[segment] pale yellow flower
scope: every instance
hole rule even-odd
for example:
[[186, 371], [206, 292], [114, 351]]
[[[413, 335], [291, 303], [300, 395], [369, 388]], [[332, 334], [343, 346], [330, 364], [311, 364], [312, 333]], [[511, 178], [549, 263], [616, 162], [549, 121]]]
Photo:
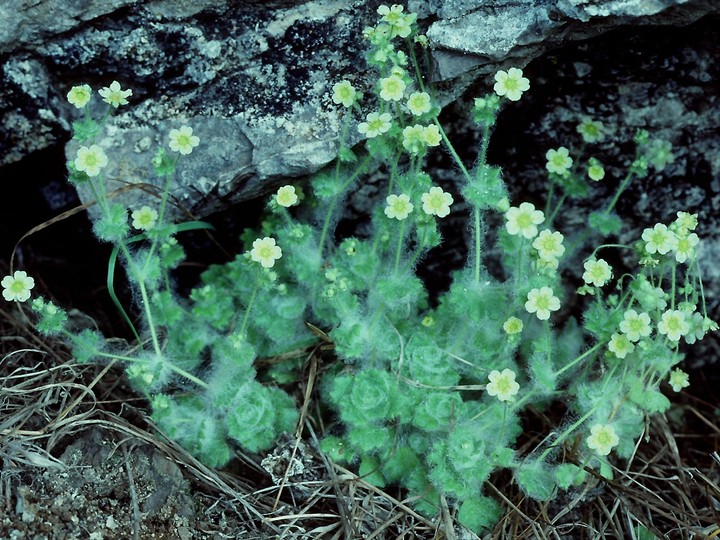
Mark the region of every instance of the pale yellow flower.
[[280, 259], [282, 256], [282, 251], [280, 247], [276, 245], [275, 239], [271, 237], [265, 237], [261, 239], [256, 239], [253, 243], [253, 247], [250, 253], [252, 260], [260, 263], [265, 268], [270, 268], [274, 266], [276, 260]]
[[113, 81], [109, 87], [105, 87], [98, 91], [105, 102], [109, 104], [114, 108], [118, 108], [118, 106], [127, 104], [128, 102], [126, 98], [132, 95], [132, 90], [122, 90], [119, 82]]

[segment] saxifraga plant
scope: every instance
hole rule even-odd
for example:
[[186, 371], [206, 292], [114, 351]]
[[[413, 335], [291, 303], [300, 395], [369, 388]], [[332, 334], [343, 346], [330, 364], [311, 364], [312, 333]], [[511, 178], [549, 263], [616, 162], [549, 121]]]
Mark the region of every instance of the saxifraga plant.
[[[681, 342], [691, 344], [718, 328], [707, 314], [698, 258], [697, 215], [680, 211], [672, 222], [647, 228], [632, 246], [605, 242], [624, 226], [614, 207], [633, 178], [646, 176], [650, 166], [659, 171], [673, 159], [671, 146], [638, 130], [635, 159], [608, 202], [587, 217], [587, 230], [563, 233], [552, 226], [565, 202], [584, 198], [606, 174], [602, 163], [584, 152], [604, 137], [604, 124], [586, 117], [579, 123], [580, 151], [561, 146], [547, 151], [548, 197], [543, 211], [527, 200], [512, 205], [500, 168], [487, 163], [488, 145], [500, 108], [520, 99], [531, 83], [517, 67], [497, 72], [493, 92], [475, 100], [472, 115], [481, 132], [477, 161], [470, 167], [461, 160], [440, 124], [434, 89], [426, 83], [418, 53], [427, 48], [427, 38], [417, 32], [416, 16], [397, 5], [379, 7], [380, 22], [362, 32], [370, 45], [367, 60], [379, 73], [366, 98], [346, 80], [333, 85], [332, 101], [345, 111], [337, 162], [312, 177], [307, 194], [294, 185], [283, 185], [271, 199], [261, 231], [246, 231], [247, 251], [228, 264], [210, 267], [187, 299], [177, 296], [170, 273], [185, 257], [177, 233], [208, 226], [200, 222], [173, 224], [167, 220], [168, 188], [181, 156], [189, 155], [201, 142], [188, 125], [169, 132], [169, 150], [159, 149], [151, 164], [165, 183], [157, 204], [129, 210], [111, 199], [102, 177], [109, 158], [96, 141], [110, 113], [132, 95], [115, 82], [99, 92], [109, 106], [99, 121], [91, 119], [88, 106], [92, 93], [88, 85], [72, 87], [67, 99], [88, 114], [72, 126], [78, 157], [69, 163], [70, 182], [90, 185], [101, 213], [93, 228], [100, 239], [114, 245], [109, 277], [118, 257], [128, 273], [142, 324], [138, 330], [126, 314], [137, 340], [128, 351], [119, 351], [96, 331], [70, 329], [64, 310], [42, 298], [32, 300], [39, 332], [66, 336], [78, 361], [122, 361], [136, 388], [150, 400], [156, 425], [210, 466], [222, 466], [233, 456], [228, 440], [253, 453], [269, 449], [281, 432], [296, 429], [297, 403], [277, 385], [295, 382], [306, 349], [317, 341], [306, 322], [328, 333], [336, 359], [320, 381], [321, 399], [337, 413], [337, 428], [323, 439], [321, 448], [333, 461], [356, 465], [361, 478], [380, 487], [395, 482], [407, 488], [418, 511], [436, 516], [442, 496], [457, 508], [459, 522], [476, 532], [495, 524], [501, 505], [482, 491], [485, 481], [498, 469], [511, 470], [519, 487], [533, 499], [550, 500], [560, 491], [584, 483], [588, 466], [611, 478], [610, 453], [628, 459], [645, 429], [645, 416], [666, 411], [671, 404], [660, 388], [665, 381], [676, 392], [689, 385], [689, 376], [676, 366], [682, 362]], [[471, 239], [467, 261], [434, 306], [415, 270], [419, 261], [442, 240], [437, 221], [447, 216], [457, 197], [462, 197], [470, 210]], [[386, 193], [371, 216], [371, 235], [334, 239], [343, 201], [364, 175], [379, 168], [386, 173]], [[528, 407], [546, 411], [553, 402], [562, 403], [568, 416], [530, 452], [520, 456], [515, 445], [522, 433], [521, 418]], [[437, 185], [424, 169], [424, 157], [438, 147], [444, 147], [461, 173], [455, 195]], [[28, 301], [34, 282], [24, 271], [1, 280], [8, 301]], [[611, 250], [624, 250], [638, 265], [620, 276], [604, 257]], [[503, 275], [492, 275], [485, 264], [488, 241], [496, 239]], [[485, 233], [486, 216], [501, 212], [505, 225], [493, 236]], [[581, 295], [582, 316], [558, 313], [573, 295]], [[282, 358], [258, 380], [257, 357]], [[575, 273], [584, 284], [578, 289], [563, 283], [560, 271]], [[366, 137], [358, 148], [347, 146], [351, 128]], [[312, 216], [303, 222], [294, 209], [302, 200]], [[573, 461], [562, 461], [571, 448]]]

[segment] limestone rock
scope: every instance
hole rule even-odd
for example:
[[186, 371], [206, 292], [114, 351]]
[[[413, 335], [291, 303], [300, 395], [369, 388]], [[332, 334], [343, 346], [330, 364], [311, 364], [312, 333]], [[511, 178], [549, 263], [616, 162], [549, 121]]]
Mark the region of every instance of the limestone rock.
[[[357, 0], [324, 0], [256, 2], [148, 0], [144, 2], [109, 0], [101, 2], [46, 0], [11, 0], [0, 4], [0, 76], [4, 91], [0, 101], [0, 165], [15, 162], [34, 152], [67, 139], [71, 120], [77, 118], [77, 111], [64, 100], [72, 84], [88, 83], [97, 89], [115, 80], [133, 90], [131, 105], [111, 117], [101, 144], [112, 159], [106, 175], [121, 183], [153, 183], [149, 161], [158, 145], [167, 144], [167, 130], [187, 122], [202, 139], [202, 146], [185, 163], [170, 191], [177, 201], [198, 217], [269, 191], [286, 178], [311, 174], [335, 158], [342, 117], [327, 95], [334, 82], [347, 77], [360, 87], [371, 83], [364, 75], [362, 28], [374, 20], [377, 3]], [[431, 42], [436, 80], [447, 81], [440, 94], [444, 104], [453, 100], [474, 82], [509, 64], [522, 66], [560, 43], [574, 42], [626, 24], [685, 24], [718, 7], [712, 0], [511, 0], [413, 0], [408, 7], [419, 12]], [[130, 191], [124, 203], [135, 205], [141, 194]], [[75, 148], [70, 144], [66, 154], [72, 158]]]

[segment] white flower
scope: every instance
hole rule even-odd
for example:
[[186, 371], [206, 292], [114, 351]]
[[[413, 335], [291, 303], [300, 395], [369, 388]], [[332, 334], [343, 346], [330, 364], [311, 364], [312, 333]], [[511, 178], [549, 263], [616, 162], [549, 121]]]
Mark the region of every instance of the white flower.
[[680, 392], [684, 388], [690, 385], [689, 379], [689, 375], [678, 368], [675, 368], [671, 373], [669, 379], [669, 383], [673, 389], [674, 392]]
[[678, 211], [677, 214], [677, 219], [673, 223], [674, 228], [679, 234], [683, 235], [687, 234], [687, 232], [695, 230], [698, 224], [698, 214], [691, 214], [686, 212]]
[[502, 70], [498, 71], [494, 78], [496, 82], [493, 88], [497, 95], [506, 97], [512, 101], [518, 101], [521, 97], [523, 92], [529, 90], [529, 80], [523, 76], [522, 70], [515, 68], [510, 68], [507, 72]]
[[557, 174], [561, 176], [565, 176], [568, 173], [573, 161], [569, 156], [569, 150], [565, 147], [560, 147], [557, 149], [551, 149], [546, 152], [546, 169], [551, 173]]
[[601, 163], [595, 158], [591, 158], [589, 161], [589, 164], [587, 172], [589, 178], [594, 181], [597, 182], [601, 180], [605, 177], [605, 171]]
[[423, 130], [423, 139], [425, 143], [429, 146], [438, 146], [442, 139], [438, 126], [434, 124], [430, 124], [432, 125], [425, 126]]
[[634, 351], [635, 345], [631, 342], [626, 334], [613, 333], [610, 341], [608, 344], [608, 349], [615, 354], [616, 357], [623, 359], [630, 353]]
[[522, 332], [524, 326], [522, 320], [514, 316], [510, 316], [503, 324], [503, 328], [505, 332], [509, 335], [517, 334]]
[[126, 98], [132, 95], [132, 90], [122, 90], [118, 81], [113, 81], [109, 87], [105, 87], [98, 91], [105, 102], [116, 108], [120, 105], [124, 105], [128, 103]]
[[291, 185], [286, 185], [279, 188], [276, 194], [275, 201], [276, 199], [277, 204], [283, 207], [290, 207], [294, 205], [298, 202], [298, 197], [296, 193], [295, 187]]
[[400, 101], [403, 97], [406, 86], [405, 82], [401, 78], [396, 75], [392, 75], [389, 77], [380, 79], [380, 89], [381, 87], [380, 96], [382, 100], [389, 101]]
[[658, 332], [663, 335], [666, 335], [670, 341], [679, 341], [680, 337], [686, 335], [690, 330], [690, 326], [685, 319], [686, 315], [684, 311], [671, 309], [664, 312], [658, 325]]
[[674, 163], [675, 159], [674, 155], [672, 153], [672, 144], [668, 141], [656, 139], [649, 144], [647, 150], [649, 163], [654, 166], [657, 171], [662, 171], [668, 163], [669, 164]]
[[78, 109], [82, 108], [91, 100], [92, 90], [90, 86], [86, 84], [77, 86], [73, 86], [67, 95], [67, 100]]
[[635, 310], [631, 309], [625, 312], [623, 321], [620, 322], [619, 327], [620, 331], [624, 333], [630, 341], [635, 342], [639, 341], [643, 337], [648, 337], [652, 332], [650, 316], [645, 311], [638, 314]]
[[690, 327], [688, 332], [684, 336], [686, 343], [693, 344], [698, 340], [703, 339], [706, 333], [705, 322], [705, 318], [702, 314], [695, 312], [691, 314], [689, 312], [686, 317], [686, 321]]
[[587, 284], [591, 284], [597, 287], [603, 287], [612, 277], [612, 269], [606, 261], [602, 259], [592, 259], [584, 262], [585, 271], [582, 277]]
[[0, 283], [3, 288], [2, 294], [6, 301], [13, 301], [24, 302], [30, 298], [30, 290], [34, 287], [35, 283], [33, 278], [28, 276], [25, 271], [15, 271], [12, 276], [9, 275], [4, 277]]
[[372, 112], [367, 115], [365, 122], [361, 122], [358, 126], [358, 131], [362, 134], [366, 135], [369, 139], [385, 133], [390, 130], [392, 123], [391, 124], [392, 116], [388, 113], [384, 113]]
[[450, 205], [454, 202], [451, 194], [443, 191], [441, 187], [433, 186], [427, 193], [423, 193], [421, 197], [424, 212], [429, 215], [435, 215], [441, 218], [446, 217], [450, 212]]
[[409, 97], [407, 103], [408, 108], [414, 116], [419, 116], [430, 111], [431, 109], [431, 100], [429, 95], [425, 92], [414, 92]]
[[497, 370], [492, 370], [489, 374], [488, 378], [490, 383], [486, 385], [486, 391], [491, 396], [496, 396], [501, 401], [513, 401], [519, 390], [519, 385], [515, 380], [516, 374], [511, 369], [504, 369], [501, 373]]
[[178, 129], [172, 129], [169, 133], [169, 140], [170, 138], [169, 146], [173, 151], [178, 152], [183, 155], [189, 155], [193, 150], [193, 149], [199, 145], [199, 137], [193, 134], [193, 129], [188, 126], [183, 126]]
[[507, 220], [506, 227], [509, 234], [514, 235], [521, 235], [527, 239], [531, 239], [538, 235], [537, 225], [541, 224], [545, 219], [542, 211], [536, 209], [532, 203], [524, 202], [518, 207], [512, 207], [504, 214]]
[[688, 233], [688, 234], [676, 237], [675, 254], [675, 258], [678, 263], [684, 263], [689, 260], [694, 260], [695, 256], [695, 247], [699, 244], [700, 240], [696, 233]]
[[558, 298], [554, 296], [554, 291], [549, 287], [545, 286], [539, 289], [537, 288], [532, 289], [527, 295], [527, 300], [525, 304], [525, 308], [530, 314], [535, 313], [538, 319], [543, 320], [548, 320], [550, 316], [550, 311], [557, 311], [560, 307], [560, 303]]
[[417, 124], [413, 126], [408, 126], [404, 128], [402, 133], [403, 137], [403, 146], [410, 154], [419, 154], [426, 146], [426, 134], [424, 126]]
[[565, 248], [562, 244], [564, 238], [562, 234], [556, 231], [551, 233], [547, 228], [546, 230], [541, 231], [538, 237], [534, 240], [532, 245], [538, 252], [539, 257], [543, 260], [555, 260], [561, 257], [565, 253]]
[[591, 427], [591, 434], [586, 440], [588, 447], [599, 455], [604, 456], [608, 455], [615, 446], [619, 443], [619, 439], [612, 425], [607, 425], [596, 424]]
[[108, 165], [108, 159], [102, 148], [97, 145], [91, 145], [90, 147], [82, 146], [78, 149], [74, 163], [75, 168], [80, 171], [85, 172], [88, 176], [93, 177], [99, 174], [101, 169]]
[[351, 107], [356, 101], [357, 92], [350, 82], [346, 80], [336, 83], [333, 87], [333, 92], [332, 99], [335, 104], [341, 104], [347, 108]]
[[132, 220], [132, 226], [137, 229], [144, 230], [150, 230], [155, 226], [158, 216], [158, 212], [149, 206], [144, 206], [139, 209], [132, 212], [131, 216]]
[[391, 36], [399, 36], [405, 38], [409, 36], [412, 30], [411, 26], [415, 21], [418, 15], [414, 13], [403, 14], [404, 6], [397, 4], [390, 7], [383, 5], [380, 6], [377, 11], [382, 16], [381, 20], [389, 24], [391, 28]]
[[647, 252], [650, 254], [658, 253], [664, 255], [677, 246], [677, 238], [675, 234], [664, 224], [656, 223], [653, 228], [647, 228], [643, 230], [642, 238], [646, 243], [645, 247]]
[[588, 117], [584, 117], [581, 123], [576, 128], [578, 132], [586, 143], [591, 143], [601, 141], [604, 137], [603, 129], [604, 129], [602, 122], [598, 121], [594, 121]]
[[412, 211], [414, 207], [410, 200], [409, 196], [405, 194], [398, 195], [391, 195], [386, 198], [387, 205], [384, 211], [387, 217], [391, 219], [404, 220]]
[[276, 260], [280, 259], [282, 256], [282, 252], [280, 247], [276, 245], [275, 239], [271, 237], [265, 237], [261, 239], [256, 239], [253, 243], [253, 247], [250, 253], [252, 260], [260, 263], [265, 268], [270, 268], [274, 266]]

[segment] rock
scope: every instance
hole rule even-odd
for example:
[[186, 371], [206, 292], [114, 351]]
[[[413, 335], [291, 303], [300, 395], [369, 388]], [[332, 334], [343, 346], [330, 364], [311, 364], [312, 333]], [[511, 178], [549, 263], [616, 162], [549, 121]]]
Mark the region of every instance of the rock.
[[[66, 139], [77, 112], [64, 98], [71, 85], [88, 82], [95, 90], [115, 80], [134, 91], [130, 105], [111, 117], [100, 143], [112, 160], [106, 176], [125, 184], [154, 183], [149, 164], [156, 147], [167, 143], [168, 130], [187, 122], [202, 139], [202, 145], [183, 165], [170, 190], [177, 201], [198, 217], [268, 192], [286, 179], [311, 174], [335, 158], [342, 121], [340, 112], [327, 95], [334, 82], [347, 77], [360, 87], [371, 83], [363, 74], [362, 27], [375, 21], [374, 7], [358, 0], [317, 0], [294, 3], [281, 2], [251, 3], [155, 0], [141, 3], [119, 0], [99, 3], [13, 0], [0, 6], [0, 61], [4, 93], [0, 100], [0, 164], [7, 164]], [[409, 7], [432, 21], [427, 32], [431, 40], [436, 80], [452, 82], [442, 87], [441, 102], [451, 102], [474, 82], [510, 64], [522, 67], [558, 44], [581, 40], [627, 24], [686, 24], [717, 8], [711, 0], [560, 0], [551, 3], [537, 0], [492, 1], [416, 0]], [[133, 190], [122, 199], [130, 208], [148, 199], [146, 194]], [[73, 158], [76, 146], [68, 145], [67, 156]]]

